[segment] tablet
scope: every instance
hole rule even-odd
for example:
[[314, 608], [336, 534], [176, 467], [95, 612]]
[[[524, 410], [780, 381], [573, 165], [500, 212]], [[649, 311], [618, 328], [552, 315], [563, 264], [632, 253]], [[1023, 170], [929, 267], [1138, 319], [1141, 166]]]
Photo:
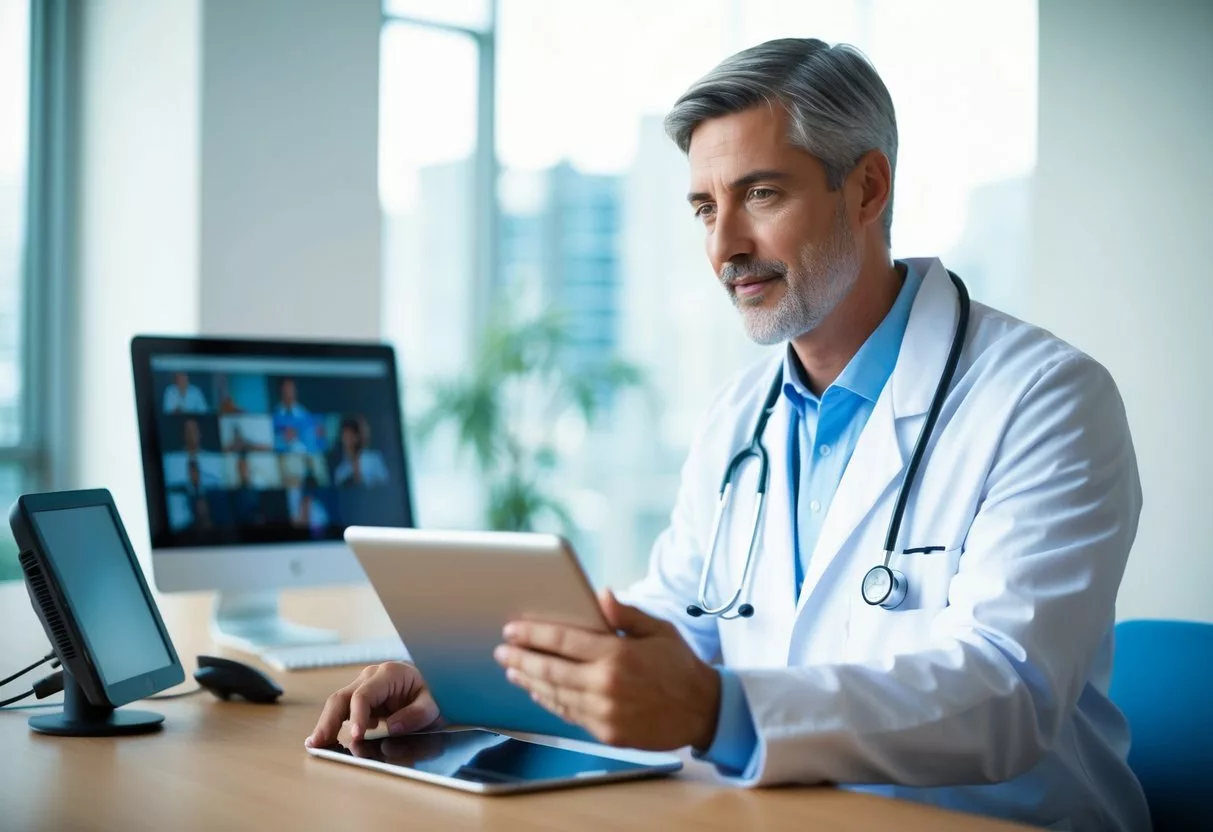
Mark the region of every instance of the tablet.
[[534, 703], [527, 692], [507, 681], [504, 671], [491, 654], [502, 641], [502, 627], [511, 620], [535, 620], [562, 623], [602, 632], [609, 631], [596, 598], [567, 541], [556, 535], [496, 532], [452, 532], [411, 529], [349, 527], [344, 536], [367, 575], [414, 663], [420, 670], [448, 724], [497, 728], [592, 741], [591, 735]]
[[354, 742], [350, 748], [339, 744], [307, 750], [311, 755], [480, 794], [505, 794], [663, 775], [679, 770], [682, 761], [672, 755], [598, 747], [586, 749], [585, 744], [555, 739], [549, 742], [537, 742], [480, 729], [468, 729], [439, 732], [411, 734]]

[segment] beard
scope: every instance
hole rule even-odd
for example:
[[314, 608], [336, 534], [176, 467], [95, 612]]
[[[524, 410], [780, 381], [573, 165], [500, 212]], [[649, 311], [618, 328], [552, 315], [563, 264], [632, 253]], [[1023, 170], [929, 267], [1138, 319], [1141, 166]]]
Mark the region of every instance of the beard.
[[[745, 260], [726, 263], [719, 278], [741, 314], [748, 337], [762, 345], [772, 345], [791, 340], [812, 331], [831, 314], [853, 287], [859, 271], [859, 257], [854, 236], [846, 222], [845, 202], [840, 201], [829, 238], [822, 245], [806, 244], [801, 250], [794, 270], [782, 261]], [[747, 277], [783, 280], [785, 290], [773, 308], [763, 308], [766, 292], [751, 298], [739, 298], [735, 288], [736, 282]]]

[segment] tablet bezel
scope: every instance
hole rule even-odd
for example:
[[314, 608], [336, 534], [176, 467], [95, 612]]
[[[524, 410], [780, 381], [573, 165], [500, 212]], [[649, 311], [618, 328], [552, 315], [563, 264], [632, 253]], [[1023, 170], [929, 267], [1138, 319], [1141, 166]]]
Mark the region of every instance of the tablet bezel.
[[306, 751], [312, 756], [369, 769], [387, 774], [476, 794], [504, 795], [575, 787], [669, 775], [681, 770], [683, 764], [680, 758], [672, 754], [618, 748], [564, 738], [478, 728], [460, 727], [446, 731], [478, 730], [509, 737], [523, 742], [575, 751], [592, 756], [632, 763], [639, 767], [626, 771], [586, 772], [575, 776], [513, 783], [488, 783], [426, 772], [404, 765], [357, 757], [327, 748], [306, 747]]

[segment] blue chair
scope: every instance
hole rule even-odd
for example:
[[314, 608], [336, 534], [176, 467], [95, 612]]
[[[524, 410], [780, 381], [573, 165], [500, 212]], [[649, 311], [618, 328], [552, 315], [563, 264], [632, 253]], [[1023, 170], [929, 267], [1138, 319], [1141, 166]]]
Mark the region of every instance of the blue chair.
[[1193, 829], [1213, 829], [1210, 808], [1213, 795], [1213, 624], [1166, 620], [1131, 620], [1116, 624], [1113, 674], [1110, 689], [1111, 700], [1124, 712], [1131, 730], [1132, 742], [1128, 762], [1143, 786], [1156, 832]]

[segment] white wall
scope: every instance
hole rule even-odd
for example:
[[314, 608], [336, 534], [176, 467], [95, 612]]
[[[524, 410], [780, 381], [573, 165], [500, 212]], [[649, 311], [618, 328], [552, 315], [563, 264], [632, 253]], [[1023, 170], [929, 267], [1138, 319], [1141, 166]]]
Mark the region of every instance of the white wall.
[[1125, 400], [1140, 464], [1145, 503], [1140, 530], [1120, 595], [1118, 617], [1178, 617], [1213, 621], [1213, 542], [1207, 530], [1213, 465], [1213, 353], [1213, 202], [1213, 3], [1201, 0], [1069, 0], [1040, 3], [1039, 143], [1034, 218], [1033, 319], [1092, 354], [1113, 372]]
[[195, 0], [153, 3], [136, 0], [96, 0], [82, 5], [80, 148], [78, 214], [79, 333], [74, 343], [79, 351], [79, 411], [74, 418], [76, 458], [71, 478], [80, 487], [108, 487], [113, 493], [137, 549], [146, 556], [147, 530], [128, 340], [136, 332], [189, 332], [197, 327], [199, 113], [198, 108], [200, 3]]
[[380, 6], [378, 0], [209, 0], [203, 5], [200, 289], [199, 328], [209, 334], [330, 337], [371, 339], [378, 336], [380, 317], [380, 208], [377, 185]]
[[128, 342], [135, 333], [243, 334], [371, 339], [379, 335], [380, 217], [377, 184], [379, 1], [375, 0], [170, 0], [92, 0], [83, 4], [79, 230], [80, 336], [78, 340], [81, 387], [75, 434], [80, 451], [72, 476], [75, 485], [111, 489], [137, 549], [146, 558], [148, 539]]

